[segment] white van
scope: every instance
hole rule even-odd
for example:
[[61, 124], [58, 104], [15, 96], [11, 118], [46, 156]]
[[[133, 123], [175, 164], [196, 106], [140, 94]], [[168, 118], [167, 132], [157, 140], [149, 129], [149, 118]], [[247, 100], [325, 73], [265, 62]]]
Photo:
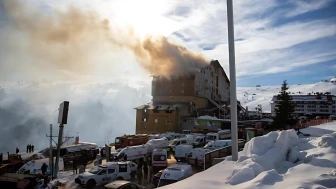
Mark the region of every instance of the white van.
[[156, 139], [149, 140], [145, 145], [146, 147], [147, 145], [147, 153], [150, 154], [152, 153], [154, 149], [164, 149], [168, 147], [169, 143], [168, 139], [165, 136], [164, 138]]
[[204, 148], [194, 148], [191, 153], [187, 156], [187, 162], [192, 165], [199, 165], [203, 164], [204, 160], [204, 157], [205, 153], [212, 151], [214, 149]]
[[206, 146], [206, 140], [205, 136], [197, 136], [194, 141], [193, 144], [193, 146], [194, 148], [199, 147], [204, 147], [205, 144]]
[[231, 130], [221, 130], [216, 133], [207, 133], [206, 136], [206, 142], [218, 140], [231, 139]]
[[155, 167], [166, 168], [167, 166], [167, 151], [164, 149], [154, 149], [152, 153], [152, 166]]
[[[45, 163], [48, 165], [48, 166], [46, 174], [50, 174], [50, 171], [49, 158], [43, 158], [45, 159], [32, 160], [24, 164], [17, 172], [17, 173], [22, 174], [42, 174], [41, 168], [44, 162]], [[59, 158], [59, 171], [64, 171], [64, 163], [63, 158]], [[56, 161], [56, 157], [54, 157], [54, 162]]]
[[136, 146], [132, 146], [123, 148], [116, 156], [118, 160], [123, 160], [126, 156], [126, 160], [130, 160], [131, 161], [136, 160], [141, 158], [145, 159], [147, 156], [147, 146], [145, 145], [140, 145]]
[[179, 163], [172, 165], [165, 169], [162, 173], [159, 180], [158, 187], [160, 187], [168, 185], [179, 181], [189, 177], [192, 176], [192, 166], [188, 164], [184, 163]]
[[210, 148], [214, 149], [219, 148], [230, 146], [231, 146], [231, 140], [218, 140], [214, 141], [210, 141], [203, 147], [206, 148]]
[[129, 161], [124, 161], [126, 162], [107, 162], [106, 165], [102, 166], [95, 166], [87, 172], [82, 173], [78, 175], [79, 176], [75, 179], [75, 183], [82, 185], [86, 185], [88, 189], [89, 188], [93, 188], [98, 184], [102, 184], [110, 182], [116, 180], [127, 180], [131, 179], [131, 174], [134, 169], [132, 166], [134, 166], [134, 163]]
[[184, 144], [192, 145], [193, 141], [193, 139], [189, 137], [190, 138], [178, 138], [173, 140], [169, 145], [169, 147], [176, 149], [174, 148], [179, 145]]
[[[217, 140], [215, 141], [211, 141], [207, 143], [204, 147], [204, 148], [208, 148], [213, 149], [221, 148], [229, 146], [231, 146], [232, 140]], [[239, 139], [238, 141], [239, 143], [243, 143], [246, 141], [243, 139]]]
[[193, 148], [193, 146], [191, 145], [179, 145], [175, 147], [175, 155], [174, 155], [176, 160], [181, 161], [185, 161], [187, 156], [192, 152]]

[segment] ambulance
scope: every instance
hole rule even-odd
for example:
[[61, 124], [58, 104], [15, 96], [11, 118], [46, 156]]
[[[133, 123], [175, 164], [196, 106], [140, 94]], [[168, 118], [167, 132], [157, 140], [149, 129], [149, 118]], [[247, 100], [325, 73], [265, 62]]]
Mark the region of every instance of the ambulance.
[[166, 186], [167, 185], [172, 184], [179, 181], [189, 177], [192, 176], [192, 166], [188, 164], [184, 163], [179, 163], [172, 165], [165, 169], [163, 171], [160, 178], [158, 185], [158, 187]]

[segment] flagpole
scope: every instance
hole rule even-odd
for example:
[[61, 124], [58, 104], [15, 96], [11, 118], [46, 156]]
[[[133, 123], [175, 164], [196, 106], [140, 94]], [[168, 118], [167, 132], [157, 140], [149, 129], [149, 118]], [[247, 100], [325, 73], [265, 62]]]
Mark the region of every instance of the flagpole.
[[236, 77], [235, 58], [234, 37], [234, 32], [233, 13], [233, 9], [232, 0], [227, 0], [227, 11], [228, 33], [228, 37], [229, 53], [229, 57], [230, 79], [230, 103], [231, 125], [231, 135], [232, 145], [231, 143], [232, 151], [232, 160], [237, 162], [238, 158], [238, 144], [237, 123], [237, 113], [236, 82]]

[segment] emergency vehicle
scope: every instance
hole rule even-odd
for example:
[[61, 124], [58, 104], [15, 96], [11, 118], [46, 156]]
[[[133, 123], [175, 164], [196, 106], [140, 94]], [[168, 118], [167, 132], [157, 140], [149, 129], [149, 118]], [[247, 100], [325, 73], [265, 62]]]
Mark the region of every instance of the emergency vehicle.
[[87, 172], [82, 173], [78, 175], [78, 176], [75, 180], [76, 183], [85, 186], [90, 189], [95, 187], [98, 184], [103, 184], [108, 183], [115, 180], [127, 180], [131, 179], [131, 176], [132, 170], [135, 170], [134, 165], [134, 163], [129, 161], [124, 161], [126, 162], [108, 162], [104, 165], [100, 166], [95, 166]]
[[192, 169], [191, 165], [184, 163], [179, 163], [172, 165], [165, 169], [162, 173], [159, 181], [158, 186], [159, 187], [165, 186], [179, 181], [189, 177], [192, 176]]

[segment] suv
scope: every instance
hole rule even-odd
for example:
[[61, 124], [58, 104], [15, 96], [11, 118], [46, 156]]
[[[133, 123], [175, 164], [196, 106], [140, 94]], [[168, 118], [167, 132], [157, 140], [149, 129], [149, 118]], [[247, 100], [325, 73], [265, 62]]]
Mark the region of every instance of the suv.
[[110, 182], [116, 180], [127, 180], [131, 179], [131, 175], [134, 164], [129, 161], [125, 161], [127, 162], [109, 162], [104, 166], [97, 166], [93, 167], [90, 171], [79, 174], [77, 178], [75, 180], [76, 183], [82, 185], [86, 185], [87, 188], [93, 188], [98, 184], [102, 184]]

